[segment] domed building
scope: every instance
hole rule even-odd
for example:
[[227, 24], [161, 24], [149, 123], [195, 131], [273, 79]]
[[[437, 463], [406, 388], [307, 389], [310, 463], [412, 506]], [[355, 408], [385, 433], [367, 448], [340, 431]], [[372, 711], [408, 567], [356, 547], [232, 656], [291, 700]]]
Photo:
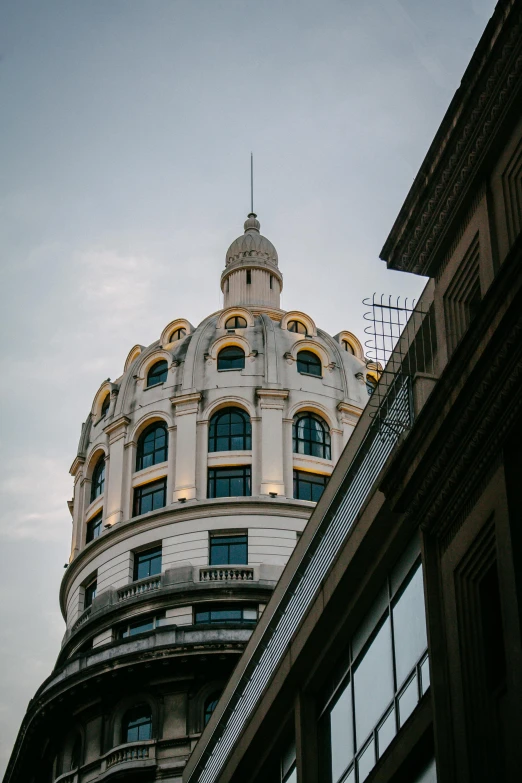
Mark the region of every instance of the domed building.
[[180, 781], [182, 770], [286, 563], [372, 390], [360, 342], [347, 330], [333, 337], [318, 328], [307, 313], [279, 309], [283, 279], [274, 245], [261, 234], [256, 214], [249, 214], [243, 234], [230, 245], [221, 279], [225, 307], [195, 326], [177, 313], [153, 345], [132, 347], [120, 378], [102, 383], [93, 400], [71, 470], [74, 480], [72, 550], [59, 595], [67, 629], [54, 671], [37, 692], [28, 709], [4, 780], [14, 783], [80, 783], [84, 781]]

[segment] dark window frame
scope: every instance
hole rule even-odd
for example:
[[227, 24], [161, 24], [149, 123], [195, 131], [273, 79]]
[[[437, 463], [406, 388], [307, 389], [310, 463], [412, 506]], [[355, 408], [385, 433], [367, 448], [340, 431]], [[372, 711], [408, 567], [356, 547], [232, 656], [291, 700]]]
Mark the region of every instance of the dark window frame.
[[217, 370], [221, 371], [240, 370], [244, 369], [246, 357], [245, 352], [240, 346], [234, 345], [227, 345], [220, 350], [217, 357]]
[[[293, 446], [293, 453], [311, 456], [331, 461], [331, 438], [330, 429], [327, 422], [320, 416], [312, 411], [300, 411], [294, 416], [292, 428]], [[314, 439], [313, 434], [319, 432], [312, 425], [305, 422], [314, 422], [320, 426], [320, 432], [322, 432], [322, 438]]]
[[97, 461], [92, 472], [91, 483], [91, 490], [90, 501], [91, 503], [104, 493], [105, 477], [105, 455], [102, 455]]
[[[144, 429], [140, 435], [138, 440], [136, 452], [136, 472], [161, 463], [167, 461], [168, 457], [168, 432], [166, 423], [162, 421], [155, 421]], [[145, 451], [152, 439], [153, 445], [152, 450], [145, 452]], [[147, 458], [152, 456], [152, 461], [148, 464], [143, 464], [148, 462]], [[164, 441], [164, 445], [158, 444], [163, 436]]]
[[355, 351], [351, 343], [347, 339], [343, 339], [342, 342], [345, 351], [351, 355], [355, 355]]
[[[133, 580], [136, 581], [161, 574], [162, 568], [162, 544], [145, 550], [134, 552], [133, 575]], [[147, 572], [140, 575], [140, 569]], [[141, 569], [145, 565], [149, 567]]]
[[[152, 711], [150, 707], [146, 702], [133, 707], [126, 712], [122, 719], [122, 732], [121, 734], [122, 744], [126, 744], [146, 741], [153, 738], [153, 728]], [[130, 736], [130, 731], [137, 728], [136, 737]]]
[[107, 392], [102, 402], [101, 409], [101, 416], [99, 417], [103, 419], [106, 415], [109, 409], [110, 405], [110, 396], [111, 398], [110, 392]]
[[247, 320], [243, 316], [235, 315], [227, 319], [225, 323], [225, 329], [235, 329], [239, 328], [243, 329], [248, 327]]
[[[223, 497], [251, 497], [251, 465], [242, 465], [240, 466], [230, 466], [211, 468], [208, 469], [207, 487], [207, 496], [211, 499]], [[218, 487], [217, 481], [229, 480], [229, 489], [231, 489], [230, 482], [234, 480], [239, 480], [243, 485], [243, 490], [241, 493], [229, 494], [216, 494]], [[230, 476], [225, 475], [228, 471], [231, 475]], [[234, 471], [237, 475], [232, 475]]]
[[[228, 625], [239, 624], [251, 625], [256, 623], [259, 618], [259, 610], [256, 604], [244, 604], [233, 603], [225, 604], [214, 604], [206, 606], [205, 605], [198, 607], [196, 604], [193, 609], [193, 621], [194, 625]], [[223, 617], [223, 612], [234, 613], [239, 612], [241, 616], [232, 618]], [[244, 618], [244, 612], [255, 612], [256, 618], [249, 619]]]
[[[161, 478], [138, 486], [134, 488], [133, 505], [133, 516], [139, 516], [145, 513], [152, 511], [158, 510], [166, 506], [166, 490], [167, 480], [165, 476]], [[156, 499], [153, 499], [151, 508], [143, 510], [143, 500], [151, 495], [155, 496], [157, 493], [162, 493], [162, 499], [160, 503], [156, 503]]]
[[305, 349], [297, 352], [297, 369], [300, 374], [303, 374], [322, 378], [322, 362], [318, 355], [311, 351]]
[[103, 512], [101, 511], [87, 522], [86, 529], [86, 543], [89, 543], [99, 537], [101, 534], [103, 519]]
[[[293, 472], [293, 498], [317, 503], [322, 495], [330, 477], [326, 475], [295, 469]], [[313, 487], [322, 487], [320, 494], [314, 498]], [[310, 497], [303, 497], [306, 493], [305, 487], [310, 487]]]
[[306, 335], [307, 333], [307, 329], [305, 324], [297, 319], [293, 319], [287, 323], [287, 330], [293, 333], [301, 334]]
[[153, 364], [148, 371], [147, 378], [146, 388], [151, 388], [162, 384], [166, 382], [168, 375], [168, 362], [164, 359], [160, 359]]
[[93, 600], [96, 596], [97, 588], [97, 576], [92, 579], [89, 582], [84, 588], [84, 609], [85, 609], [92, 605]]
[[[209, 532], [209, 565], [214, 566], [237, 565], [248, 565], [248, 532], [229, 533]], [[231, 553], [237, 554], [237, 547], [244, 547], [244, 555], [233, 557]]]
[[[239, 407], [231, 406], [218, 410], [211, 418], [209, 424], [208, 447], [209, 453], [225, 451], [250, 451], [252, 448], [252, 430], [250, 417], [248, 413]], [[241, 440], [241, 445], [234, 444], [234, 440]], [[234, 416], [239, 417], [240, 421], [233, 421]], [[240, 432], [234, 432], [235, 429], [240, 429]], [[220, 447], [225, 445], [225, 449]], [[226, 443], [222, 442], [226, 439]]]
[[[138, 618], [133, 621], [129, 621], [119, 626], [117, 633], [117, 638], [120, 640], [131, 638], [139, 635], [143, 633], [149, 633], [156, 630], [160, 626], [160, 622], [165, 616], [165, 611], [149, 615], [144, 615]], [[144, 626], [152, 626], [146, 629]]]

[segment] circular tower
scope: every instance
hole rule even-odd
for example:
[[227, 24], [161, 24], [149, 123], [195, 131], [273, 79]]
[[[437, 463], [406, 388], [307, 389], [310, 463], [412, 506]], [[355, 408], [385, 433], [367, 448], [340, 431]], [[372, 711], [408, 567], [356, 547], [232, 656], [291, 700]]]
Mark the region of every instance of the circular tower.
[[368, 398], [366, 368], [361, 343], [348, 331], [332, 337], [317, 327], [309, 314], [279, 309], [283, 280], [274, 246], [261, 233], [256, 214], [249, 214], [244, 233], [230, 245], [221, 279], [225, 308], [207, 317], [196, 327], [180, 316], [171, 321], [154, 344], [131, 348], [120, 377], [101, 383], [82, 429], [78, 452], [71, 469], [74, 480], [71, 557], [61, 585], [60, 601], [67, 628], [54, 671], [31, 701], [4, 780], [28, 783], [80, 783], [87, 780], [180, 781], [182, 770], [286, 563]]

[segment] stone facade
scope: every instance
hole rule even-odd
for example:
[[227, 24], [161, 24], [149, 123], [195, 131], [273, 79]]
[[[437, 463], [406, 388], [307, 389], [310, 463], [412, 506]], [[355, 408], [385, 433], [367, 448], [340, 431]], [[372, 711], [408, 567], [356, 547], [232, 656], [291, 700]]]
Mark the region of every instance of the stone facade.
[[[282, 279], [274, 246], [260, 234], [256, 215], [248, 215], [244, 234], [230, 245], [221, 282], [226, 307], [195, 326], [178, 316], [168, 324], [155, 344], [131, 348], [121, 377], [101, 383], [82, 431], [78, 452], [71, 469], [74, 480], [71, 556], [59, 594], [67, 629], [55, 668], [30, 705], [7, 772], [6, 781], [77, 783], [109, 779], [179, 781], [184, 765], [275, 586], [316, 503], [299, 494], [309, 480], [325, 484], [368, 399], [365, 377], [367, 370], [361, 344], [351, 332], [328, 336], [306, 313], [279, 310]], [[311, 414], [324, 437], [317, 447], [296, 446], [296, 417]], [[244, 438], [238, 445], [228, 430], [226, 448], [216, 435], [216, 415], [238, 410]], [[241, 547], [212, 561], [211, 547], [233, 539]], [[231, 481], [229, 494], [222, 489], [224, 480]], [[226, 479], [230, 468], [241, 478]], [[243, 552], [236, 563], [231, 552]]]

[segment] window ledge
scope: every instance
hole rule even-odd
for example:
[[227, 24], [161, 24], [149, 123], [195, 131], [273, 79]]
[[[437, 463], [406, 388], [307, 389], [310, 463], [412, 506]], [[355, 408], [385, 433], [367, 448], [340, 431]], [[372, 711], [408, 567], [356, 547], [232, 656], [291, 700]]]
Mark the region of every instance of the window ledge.
[[132, 487], [144, 484], [151, 480], [161, 479], [167, 477], [168, 460], [154, 465], [140, 470], [133, 473], [132, 480]]

